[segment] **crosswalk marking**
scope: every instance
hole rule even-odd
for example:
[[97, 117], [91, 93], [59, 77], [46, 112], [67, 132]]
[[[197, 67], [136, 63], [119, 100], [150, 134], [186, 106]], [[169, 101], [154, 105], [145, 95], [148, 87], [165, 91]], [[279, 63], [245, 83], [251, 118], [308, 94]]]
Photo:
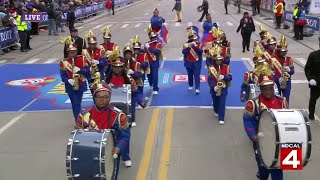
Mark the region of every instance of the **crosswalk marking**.
[[43, 63], [48, 64], [56, 62], [58, 59], [49, 59]]
[[291, 80], [291, 83], [294, 84], [308, 84], [308, 81], [306, 80]]
[[125, 24], [120, 28], [125, 28], [130, 24]]
[[191, 26], [193, 26], [193, 22], [188, 22], [188, 27]]
[[32, 59], [28, 61], [23, 64], [32, 64], [40, 60], [41, 59]]
[[233, 23], [229, 22], [227, 22], [225, 23], [229, 26], [233, 26]]
[[7, 62], [6, 60], [0, 60], [0, 64]]
[[139, 23], [135, 25], [135, 29], [136, 28], [141, 26], [141, 23]]
[[294, 58], [301, 63], [303, 65], [305, 65], [307, 61], [305, 58]]
[[114, 25], [110, 24], [106, 26], [109, 28]]
[[253, 22], [258, 25], [261, 25], [261, 22], [257, 21]]
[[241, 60], [246, 61], [248, 62], [252, 69], [254, 66], [253, 60], [252, 62], [250, 58], [241, 58]]
[[75, 28], [77, 29], [82, 29], [84, 27], [82, 26], [78, 27]]
[[179, 57], [178, 60], [183, 60], [183, 57]]
[[182, 24], [178, 22], [177, 23], [176, 21], [175, 26], [180, 26]]
[[145, 15], [148, 15], [148, 13], [145, 13]]
[[101, 27], [103, 25], [99, 24], [101, 25], [98, 25], [92, 28], [93, 29], [97, 29]]

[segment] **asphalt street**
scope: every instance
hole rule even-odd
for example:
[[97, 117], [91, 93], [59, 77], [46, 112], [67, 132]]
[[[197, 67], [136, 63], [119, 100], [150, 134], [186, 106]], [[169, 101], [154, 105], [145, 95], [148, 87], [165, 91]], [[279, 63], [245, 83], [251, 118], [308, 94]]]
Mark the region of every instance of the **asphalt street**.
[[[243, 108], [226, 109], [226, 125], [220, 126], [211, 109], [191, 108], [160, 108], [154, 107], [137, 111], [137, 127], [132, 128], [131, 153], [133, 166], [129, 169], [121, 165], [119, 180], [191, 180], [195, 179], [204, 180], [214, 179], [227, 180], [254, 180], [257, 169], [253, 154], [252, 146], [244, 131], [242, 121]], [[74, 126], [72, 111], [22, 112], [0, 112], [0, 180], [22, 179], [27, 180], [59, 180], [66, 179], [65, 162], [66, 146], [70, 133]], [[175, 21], [175, 12], [171, 11], [175, 2], [171, 0], [146, 0], [119, 11], [113, 17], [102, 14], [76, 25], [82, 37], [90, 28], [95, 34], [100, 44], [102, 42], [102, 28], [109, 24], [112, 35], [112, 41], [118, 43], [121, 48], [138, 33], [142, 42], [146, 42], [148, 38], [144, 31], [148, 24], [154, 8], [158, 8], [160, 15], [166, 19], [166, 24], [169, 30], [170, 42], [164, 48], [164, 62], [172, 60], [182, 60], [181, 52], [183, 44], [187, 39], [186, 28], [191, 25], [202, 26], [198, 20], [201, 14], [195, 10], [201, 4], [201, 0], [182, 0], [183, 11], [181, 24]], [[63, 45], [58, 43], [58, 38], [53, 36], [47, 36], [47, 31], [38, 36], [34, 36], [30, 43], [33, 50], [23, 54], [18, 51], [14, 51], [0, 57], [1, 64], [56, 64], [58, 69], [58, 62], [63, 56]], [[218, 22], [221, 29], [225, 31], [227, 38], [231, 41], [232, 53], [232, 60], [245, 62], [249, 69], [253, 67], [249, 60], [253, 57], [252, 50], [242, 54], [241, 35], [236, 33], [242, 14], [237, 14], [237, 10], [230, 6], [228, 15], [224, 14], [223, 1], [209, 0], [211, 13], [213, 20]], [[312, 49], [287, 37], [289, 48], [288, 56], [293, 57], [296, 72], [293, 76], [293, 85], [291, 96], [290, 107], [304, 109], [308, 108], [309, 90], [303, 69], [307, 58]], [[319, 178], [320, 154], [320, 128], [319, 117], [317, 120], [311, 122], [311, 130], [314, 143], [312, 149], [311, 162], [301, 171], [285, 171], [285, 179], [296, 180], [313, 180]], [[271, 34], [277, 38], [281, 35], [281, 31], [275, 31], [269, 23], [255, 17], [257, 30], [252, 36], [252, 40], [258, 39], [258, 24], [267, 24]], [[12, 98], [12, 103], [19, 103], [19, 99]], [[320, 110], [318, 105], [316, 114], [320, 117]], [[206, 89], [200, 93], [209, 93]], [[1, 77], [6, 75], [0, 73]], [[158, 96], [162, 96], [160, 91]], [[308, 41], [307, 37], [304, 41]]]

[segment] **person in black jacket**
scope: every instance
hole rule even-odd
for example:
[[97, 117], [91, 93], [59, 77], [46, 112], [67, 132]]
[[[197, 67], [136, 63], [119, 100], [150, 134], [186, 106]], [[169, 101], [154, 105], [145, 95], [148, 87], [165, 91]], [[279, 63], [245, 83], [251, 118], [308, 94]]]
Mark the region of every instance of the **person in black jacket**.
[[[86, 49], [86, 43], [84, 39], [78, 36], [78, 31], [77, 29], [73, 29], [72, 31], [71, 29], [71, 35], [73, 43], [75, 43], [77, 46], [77, 55], [81, 55], [82, 53], [82, 49]], [[64, 49], [64, 58], [67, 58], [68, 57], [68, 53], [67, 52], [68, 46], [65, 46]]]
[[[309, 106], [309, 119], [311, 120], [315, 120], [315, 118], [314, 116], [316, 103], [320, 96], [320, 50], [315, 51], [311, 52], [306, 63], [304, 70], [305, 70], [305, 74], [309, 82], [310, 93]], [[320, 38], [318, 38], [319, 42], [319, 48], [320, 46]]]
[[249, 52], [249, 49], [251, 37], [252, 32], [256, 31], [255, 30], [255, 26], [252, 17], [250, 17], [248, 12], [245, 12], [242, 19], [240, 20], [240, 24], [236, 32], [238, 33], [240, 30], [241, 28], [241, 33], [243, 41], [242, 42], [243, 52], [244, 54], [245, 50], [246, 47]]
[[75, 26], [74, 26], [76, 19], [74, 11], [74, 7], [73, 9], [72, 4], [70, 4], [71, 8], [70, 6], [68, 13], [67, 14], [67, 20], [69, 27], [70, 34], [71, 34], [73, 29], [75, 29]]
[[112, 15], [114, 15], [114, 5], [115, 1], [113, 0], [112, 1]]
[[202, 22], [203, 18], [210, 12], [208, 12], [209, 6], [209, 4], [207, 0], [203, 0], [202, 6], [203, 10], [203, 12], [201, 18], [197, 21]]

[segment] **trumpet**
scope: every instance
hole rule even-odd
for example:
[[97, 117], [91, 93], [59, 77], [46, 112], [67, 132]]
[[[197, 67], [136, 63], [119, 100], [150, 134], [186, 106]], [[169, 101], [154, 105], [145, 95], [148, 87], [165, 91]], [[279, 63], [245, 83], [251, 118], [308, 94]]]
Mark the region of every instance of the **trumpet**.
[[285, 89], [287, 85], [287, 83], [290, 77], [290, 74], [284, 70], [284, 67], [287, 65], [285, 61], [282, 68], [282, 78], [283, 78], [281, 82], [280, 81], [280, 85], [281, 89]]
[[[80, 74], [74, 73], [73, 72], [72, 78], [74, 82], [73, 86], [73, 90], [79, 90], [79, 84]], [[72, 71], [74, 69], [75, 65], [75, 60], [76, 59], [72, 58]]]
[[[219, 80], [217, 83], [217, 86], [218, 88], [216, 92], [216, 96], [221, 96], [222, 90], [225, 86], [225, 82], [224, 84], [223, 80]], [[220, 70], [221, 68], [219, 64], [219, 69], [217, 77], [218, 79], [221, 74]]]

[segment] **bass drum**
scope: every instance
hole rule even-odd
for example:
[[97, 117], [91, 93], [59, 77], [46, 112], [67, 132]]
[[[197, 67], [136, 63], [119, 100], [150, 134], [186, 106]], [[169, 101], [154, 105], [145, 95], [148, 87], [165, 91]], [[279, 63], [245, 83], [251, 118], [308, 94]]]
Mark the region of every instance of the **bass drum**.
[[[247, 93], [248, 99], [248, 100], [257, 98], [260, 95], [261, 91], [259, 85], [253, 84], [249, 84], [249, 88]], [[274, 89], [275, 95], [280, 97], [280, 96], [277, 85], [275, 83], [274, 85]]]
[[292, 109], [278, 109], [276, 110], [264, 110], [261, 114], [259, 119], [258, 136], [258, 154], [263, 166], [270, 169], [280, 168], [280, 147], [282, 143], [302, 143], [302, 159], [303, 167], [307, 165], [311, 154], [311, 148], [312, 140], [309, 120], [307, 114], [304, 110]]
[[121, 110], [128, 118], [129, 119], [131, 119], [131, 85], [124, 85], [123, 87], [119, 87], [111, 86], [112, 91], [112, 95], [111, 99], [110, 104]]
[[66, 158], [67, 178], [70, 180], [84, 180], [99, 179], [103, 180], [107, 179], [113, 180], [117, 180], [120, 158], [114, 159], [112, 152], [115, 145], [115, 137], [112, 130], [102, 130], [98, 131], [84, 130], [75, 130], [71, 133], [67, 147]]

